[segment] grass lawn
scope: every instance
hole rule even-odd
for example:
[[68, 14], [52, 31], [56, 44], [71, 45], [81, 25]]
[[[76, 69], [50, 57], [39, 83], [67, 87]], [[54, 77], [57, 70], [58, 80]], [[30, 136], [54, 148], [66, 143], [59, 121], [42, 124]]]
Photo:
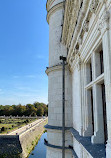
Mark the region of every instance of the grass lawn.
[[[13, 119], [9, 118], [11, 119], [0, 119], [0, 134], [5, 134], [9, 132], [19, 128], [32, 122], [36, 120], [37, 119], [26, 119], [20, 118], [22, 119], [15, 118], [17, 119]], [[4, 131], [2, 131], [2, 130], [4, 126]]]

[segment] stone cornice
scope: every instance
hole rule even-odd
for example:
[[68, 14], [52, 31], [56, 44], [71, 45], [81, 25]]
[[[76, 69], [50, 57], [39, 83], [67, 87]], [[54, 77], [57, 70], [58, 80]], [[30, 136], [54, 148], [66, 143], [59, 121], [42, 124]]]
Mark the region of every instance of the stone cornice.
[[[48, 67], [45, 72], [46, 72], [47, 76], [50, 72], [55, 71], [62, 70], [62, 64], [60, 64], [50, 67]], [[68, 69], [68, 65], [66, 65], [66, 69]]]
[[98, 30], [101, 31], [102, 35], [106, 30], [108, 30], [110, 27], [109, 23], [110, 15], [109, 11], [105, 10], [99, 19], [98, 24]]
[[[74, 50], [75, 48], [77, 43], [77, 39], [79, 32], [80, 34], [81, 28], [82, 26], [83, 30], [82, 33], [83, 31], [83, 35], [85, 31], [88, 31], [88, 19], [86, 20], [84, 20], [86, 16], [88, 9], [89, 4], [89, 0], [84, 0], [81, 8], [79, 12], [79, 14], [76, 26], [75, 27], [74, 33], [72, 38], [71, 45], [70, 45], [68, 57], [69, 55], [70, 57], [72, 50], [71, 51], [72, 46]], [[82, 34], [81, 37], [83, 36]]]
[[[44, 126], [46, 129], [55, 130], [62, 130], [62, 126], [56, 126], [48, 125], [48, 124]], [[65, 130], [70, 130], [71, 127], [65, 127]]]
[[[100, 9], [103, 4], [104, 3], [100, 1], [102, 0], [94, 0], [90, 1], [88, 0], [84, 0], [82, 5], [79, 11], [78, 18], [77, 22], [76, 23], [75, 28], [73, 28], [74, 30], [71, 41], [69, 44], [69, 50], [67, 60], [68, 64], [71, 66], [73, 62], [73, 60], [71, 58], [71, 56], [73, 56], [72, 54], [76, 51], [76, 47], [78, 47], [79, 50], [79, 46], [82, 45], [83, 37], [85, 32], [89, 32], [89, 22], [92, 15], [92, 14], [96, 14], [97, 15]], [[71, 59], [72, 61], [71, 63]]]
[[52, 4], [55, 0], [47, 0], [46, 7], [47, 11], [49, 11], [49, 9]]
[[49, 23], [50, 16], [55, 12], [60, 9], [64, 8], [64, 2], [61, 2], [55, 5], [49, 10], [48, 9], [47, 16], [47, 22]]
[[73, 7], [78, 5], [74, 3], [76, 1], [72, 0], [68, 1], [70, 0], [66, 0], [65, 6], [64, 21], [62, 35], [62, 42], [66, 45], [68, 45], [69, 37], [68, 35], [72, 33], [73, 30], [71, 29], [73, 29], [72, 24], [74, 24], [74, 22], [72, 20], [72, 15], [73, 13], [73, 17], [77, 17], [76, 16], [74, 9], [76, 9]]

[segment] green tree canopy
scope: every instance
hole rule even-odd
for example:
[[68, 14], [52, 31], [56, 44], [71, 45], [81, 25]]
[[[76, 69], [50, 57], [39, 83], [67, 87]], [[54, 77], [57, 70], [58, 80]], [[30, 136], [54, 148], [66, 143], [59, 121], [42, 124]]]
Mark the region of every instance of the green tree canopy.
[[36, 116], [36, 115], [40, 116], [45, 115], [43, 116], [48, 115], [48, 107], [47, 105], [43, 103], [35, 102], [34, 104], [30, 104], [22, 105], [21, 104], [17, 105], [4, 105], [6, 106], [0, 105], [0, 116], [8, 116], [12, 115], [13, 116], [18, 116], [16, 115], [20, 116], [24, 116], [22, 115], [27, 116]]

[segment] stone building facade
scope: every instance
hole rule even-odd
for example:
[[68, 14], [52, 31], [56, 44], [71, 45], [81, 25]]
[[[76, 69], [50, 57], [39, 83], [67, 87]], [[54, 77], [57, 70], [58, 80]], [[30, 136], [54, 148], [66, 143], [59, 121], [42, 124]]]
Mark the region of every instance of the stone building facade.
[[49, 87], [48, 93], [49, 105], [49, 109], [48, 124], [46, 127], [48, 132], [47, 151], [47, 158], [62, 158], [62, 90], [62, 65], [59, 56], [64, 55], [67, 59], [65, 74], [65, 110], [66, 108], [65, 115], [65, 144], [66, 148], [65, 153], [65, 158], [111, 158], [111, 0], [47, 0], [47, 20], [49, 24], [49, 66], [46, 71], [49, 79], [48, 87]]

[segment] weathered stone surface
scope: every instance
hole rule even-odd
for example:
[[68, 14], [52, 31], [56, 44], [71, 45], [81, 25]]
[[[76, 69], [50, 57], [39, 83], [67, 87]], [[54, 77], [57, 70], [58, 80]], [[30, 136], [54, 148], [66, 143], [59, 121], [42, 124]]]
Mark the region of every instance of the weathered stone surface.
[[[49, 76], [49, 126], [62, 126], [62, 67], [61, 69], [56, 65], [60, 65], [59, 56], [63, 55], [67, 57], [68, 70], [66, 72], [67, 75], [65, 76], [66, 82], [66, 126], [70, 127], [71, 126], [79, 132], [80, 136], [91, 137], [88, 140], [90, 151], [89, 150], [84, 142], [85, 139], [81, 139], [81, 141], [76, 141], [74, 134], [71, 141], [69, 136], [66, 142], [67, 145], [73, 143], [73, 148], [79, 158], [90, 158], [99, 157], [94, 155], [93, 144], [94, 148], [106, 145], [106, 158], [111, 158], [111, 91], [111, 0], [104, 1], [100, 0], [66, 0], [64, 8], [59, 6], [62, 1], [56, 0], [48, 0], [50, 11], [53, 10], [50, 15], [49, 22], [49, 65], [48, 78]], [[51, 143], [49, 144], [62, 145], [62, 136], [56, 129], [50, 130], [49, 128], [48, 139]], [[51, 158], [55, 156], [61, 158], [62, 154], [58, 150], [54, 150], [48, 147], [47, 154], [47, 158]], [[105, 152], [101, 154], [102, 152], [98, 150], [100, 157], [104, 157]], [[104, 91], [104, 84], [105, 86], [105, 94]], [[106, 105], [106, 111], [105, 108], [105, 103]], [[58, 140], [59, 137], [60, 143]]]

